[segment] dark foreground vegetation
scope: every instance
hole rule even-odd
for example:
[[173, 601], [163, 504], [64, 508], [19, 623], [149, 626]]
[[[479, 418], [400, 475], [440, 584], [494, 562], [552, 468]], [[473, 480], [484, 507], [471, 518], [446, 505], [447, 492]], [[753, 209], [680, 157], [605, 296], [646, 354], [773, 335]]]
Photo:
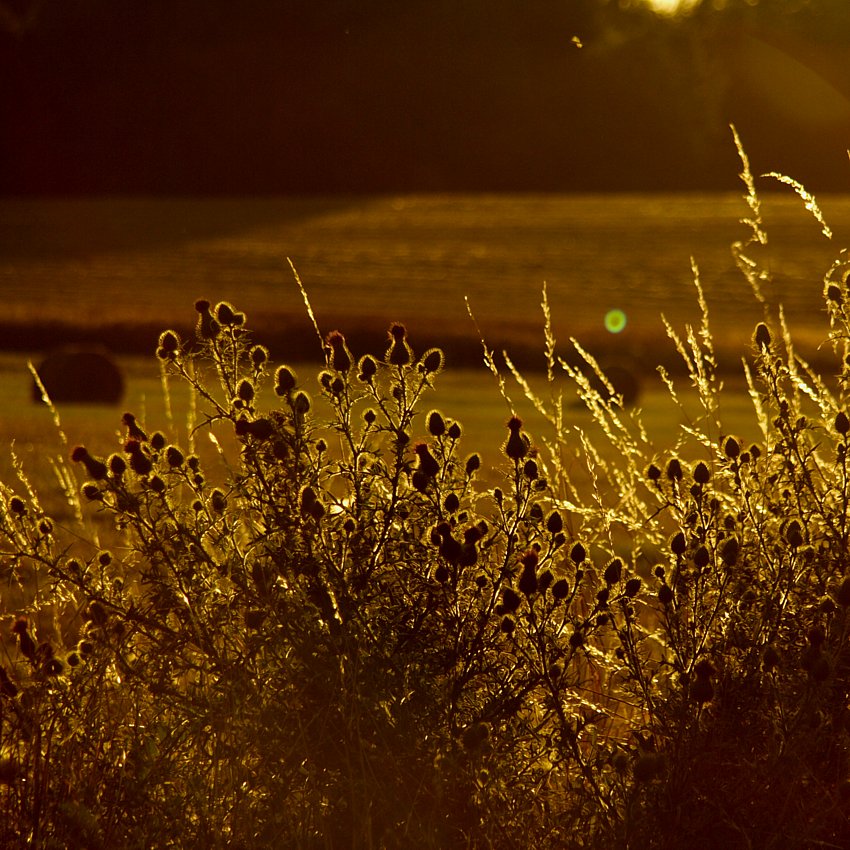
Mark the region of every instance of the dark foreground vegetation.
[[[848, 399], [850, 319], [846, 257], [825, 272], [826, 338], [838, 384], [812, 371], [796, 356], [754, 257], [761, 233], [757, 199], [750, 193], [752, 241], [738, 248], [739, 262], [766, 311], [745, 354], [761, 439], [751, 446], [724, 432], [717, 411], [720, 389], [708, 316], [674, 340], [701, 399], [702, 414], [679, 444], [653, 454], [639, 421], [566, 363], [616, 460], [565, 422], [554, 375], [562, 366], [546, 321], [552, 397], [528, 396], [549, 422], [550, 432], [534, 436], [511, 414], [496, 467], [486, 469], [450, 413], [429, 409], [428, 395], [444, 364], [441, 350], [414, 350], [417, 338], [397, 323], [375, 354], [354, 353], [341, 333], [319, 334], [326, 360], [318, 381], [331, 420], [321, 421], [295, 373], [253, 340], [246, 317], [230, 304], [197, 301], [194, 334], [161, 333], [156, 354], [170, 379], [188, 382], [197, 396], [197, 425], [191, 432], [125, 415], [115, 453], [101, 459], [80, 445], [56, 465], [68, 503], [66, 518], [46, 515], [25, 473], [1, 486], [0, 531], [4, 621], [0, 686], [0, 844], [5, 847], [120, 848], [781, 848], [846, 847], [850, 793], [850, 480]], [[227, 459], [227, 474], [214, 477], [200, 445], [210, 434]]]

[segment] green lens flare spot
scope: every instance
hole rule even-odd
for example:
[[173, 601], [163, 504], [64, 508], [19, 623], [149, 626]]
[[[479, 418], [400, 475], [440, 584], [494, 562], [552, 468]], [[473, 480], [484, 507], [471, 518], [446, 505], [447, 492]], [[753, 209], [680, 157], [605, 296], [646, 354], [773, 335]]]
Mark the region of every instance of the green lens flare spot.
[[627, 318], [625, 312], [619, 309], [612, 309], [605, 314], [604, 321], [604, 325], [607, 331], [613, 334], [617, 334], [621, 332], [625, 329], [627, 322]]

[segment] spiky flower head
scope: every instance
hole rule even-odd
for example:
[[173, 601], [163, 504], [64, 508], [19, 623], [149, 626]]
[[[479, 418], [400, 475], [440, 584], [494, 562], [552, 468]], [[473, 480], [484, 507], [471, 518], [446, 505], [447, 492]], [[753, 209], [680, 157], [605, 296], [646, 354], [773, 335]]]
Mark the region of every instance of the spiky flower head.
[[376, 360], [370, 355], [365, 355], [359, 362], [359, 372], [358, 377], [361, 382], [366, 383], [371, 383], [375, 376], [378, 368]]
[[351, 367], [353, 363], [353, 358], [349, 350], [344, 336], [340, 331], [334, 330], [327, 335], [326, 339], [328, 355], [327, 360], [329, 367], [339, 372], [346, 373]]
[[194, 305], [196, 310], [200, 315], [197, 323], [196, 332], [199, 338], [206, 340], [211, 340], [216, 338], [220, 331], [220, 326], [211, 313], [211, 306], [209, 301], [205, 299], [197, 299]]
[[701, 485], [707, 484], [710, 481], [711, 473], [708, 467], [704, 462], [700, 461], [695, 465], [693, 472], [693, 477], [695, 482]]
[[71, 456], [72, 461], [83, 464], [91, 478], [95, 480], [104, 480], [107, 476], [107, 466], [101, 461], [91, 456], [85, 447], [77, 445], [72, 451]]
[[527, 437], [521, 432], [523, 421], [518, 417], [514, 415], [507, 421], [507, 427], [509, 431], [509, 435], [504, 447], [504, 450], [507, 457], [515, 461], [519, 461], [527, 455], [529, 448], [529, 442]]
[[772, 342], [772, 338], [771, 333], [768, 327], [764, 322], [759, 322], [756, 327], [753, 336], [753, 343], [755, 347], [759, 352], [763, 352], [769, 350]]
[[166, 448], [166, 452], [165, 454], [168, 465], [172, 468], [178, 468], [184, 464], [184, 455], [177, 446], [170, 445]]
[[409, 364], [413, 358], [413, 353], [407, 341], [407, 329], [402, 323], [394, 323], [390, 325], [389, 334], [390, 345], [385, 356], [386, 362], [392, 365], [401, 366]]
[[427, 421], [427, 429], [432, 436], [437, 437], [444, 435], [446, 432], [446, 423], [439, 411], [433, 410], [428, 414]]
[[227, 502], [225, 494], [219, 489], [217, 488], [212, 491], [210, 498], [210, 507], [215, 513], [222, 514], [226, 507]]
[[220, 325], [227, 327], [235, 327], [242, 326], [245, 321], [245, 314], [237, 311], [228, 301], [222, 301], [217, 304], [215, 310], [215, 316]]
[[734, 460], [734, 459], [738, 458], [741, 452], [741, 446], [738, 440], [734, 436], [730, 436], [725, 440], [723, 448], [725, 455], [730, 459]]
[[667, 466], [666, 473], [668, 480], [673, 481], [680, 481], [683, 477], [683, 471], [681, 462], [677, 457], [672, 457]]
[[176, 358], [180, 348], [180, 340], [178, 335], [175, 331], [167, 330], [160, 334], [156, 355], [160, 360], [172, 360]]
[[141, 445], [138, 440], [130, 439], [124, 444], [125, 452], [130, 456], [130, 467], [137, 475], [144, 476], [150, 473], [152, 466], [151, 460], [142, 450]]
[[122, 423], [128, 428], [128, 438], [136, 440], [140, 442], [146, 442], [148, 438], [147, 435], [139, 425], [133, 413], [125, 412], [122, 416]]
[[424, 354], [419, 363], [419, 370], [425, 375], [438, 373], [442, 370], [444, 363], [444, 354], [439, 348], [431, 348]]
[[570, 585], [566, 579], [562, 578], [554, 582], [552, 589], [552, 594], [555, 600], [560, 601], [566, 599], [569, 594]]
[[297, 385], [297, 377], [294, 371], [289, 367], [285, 365], [280, 365], [275, 372], [275, 393], [279, 396], [284, 396], [289, 394]]
[[253, 383], [247, 379], [243, 379], [238, 383], [236, 395], [238, 399], [246, 405], [251, 405], [255, 397], [255, 389]]
[[311, 401], [309, 395], [303, 391], [299, 391], [294, 398], [292, 403], [292, 407], [295, 414], [302, 417], [308, 413], [311, 407]]
[[269, 351], [265, 346], [259, 345], [254, 345], [250, 351], [250, 358], [255, 371], [260, 369], [265, 364], [269, 361], [270, 357]]
[[843, 300], [843, 294], [840, 286], [832, 282], [831, 282], [826, 285], [824, 294], [827, 300], [835, 304], [840, 305]]
[[617, 584], [620, 580], [622, 575], [623, 563], [620, 558], [615, 557], [608, 563], [604, 571], [604, 579], [607, 585]]
[[430, 478], [436, 477], [440, 469], [439, 464], [433, 456], [426, 443], [419, 443], [414, 446], [414, 450], [418, 458], [419, 463], [418, 468], [424, 475]]

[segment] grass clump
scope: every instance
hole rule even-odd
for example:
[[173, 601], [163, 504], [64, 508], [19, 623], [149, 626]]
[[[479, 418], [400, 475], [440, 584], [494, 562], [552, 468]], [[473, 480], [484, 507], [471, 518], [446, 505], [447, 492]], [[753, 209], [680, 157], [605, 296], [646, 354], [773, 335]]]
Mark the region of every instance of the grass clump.
[[[700, 397], [703, 418], [684, 428], [682, 442], [658, 453], [641, 426], [639, 413], [625, 409], [586, 351], [584, 371], [559, 358], [544, 302], [550, 398], [540, 398], [514, 369], [524, 393], [551, 427], [537, 440], [512, 407], [495, 465], [465, 446], [462, 425], [429, 404], [444, 358], [436, 348], [419, 354], [404, 325], [393, 323], [381, 353], [355, 356], [340, 331], [320, 337], [325, 353], [316, 403], [288, 365], [274, 365], [235, 306], [198, 300], [195, 338], [164, 331], [156, 349], [166, 379], [187, 382], [198, 403], [184, 439], [170, 423], [160, 432], [126, 413], [115, 453], [102, 459], [76, 446], [64, 478], [79, 521], [63, 526], [47, 515], [23, 471], [0, 490], [0, 542], [5, 620], [0, 686], [0, 834], [3, 846], [68, 847], [518, 848], [840, 847], [847, 834], [850, 788], [850, 574], [847, 557], [850, 522], [847, 265], [842, 258], [825, 276], [825, 300], [838, 378], [827, 381], [795, 355], [783, 316], [767, 311], [744, 361], [762, 439], [750, 446], [723, 431], [708, 312], [697, 281], [703, 324], [673, 337]], [[575, 382], [610, 450], [570, 427], [555, 376], [564, 369]], [[763, 295], [768, 283], [742, 244], [735, 255]], [[211, 436], [219, 461], [195, 445], [202, 433]]]

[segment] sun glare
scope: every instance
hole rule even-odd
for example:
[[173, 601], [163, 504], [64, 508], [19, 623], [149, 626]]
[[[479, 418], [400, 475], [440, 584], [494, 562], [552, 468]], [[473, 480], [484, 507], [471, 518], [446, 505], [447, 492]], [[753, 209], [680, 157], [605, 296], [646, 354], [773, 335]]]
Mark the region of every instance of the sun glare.
[[681, 12], [686, 11], [696, 3], [696, 0], [645, 0], [657, 13], [672, 15]]

